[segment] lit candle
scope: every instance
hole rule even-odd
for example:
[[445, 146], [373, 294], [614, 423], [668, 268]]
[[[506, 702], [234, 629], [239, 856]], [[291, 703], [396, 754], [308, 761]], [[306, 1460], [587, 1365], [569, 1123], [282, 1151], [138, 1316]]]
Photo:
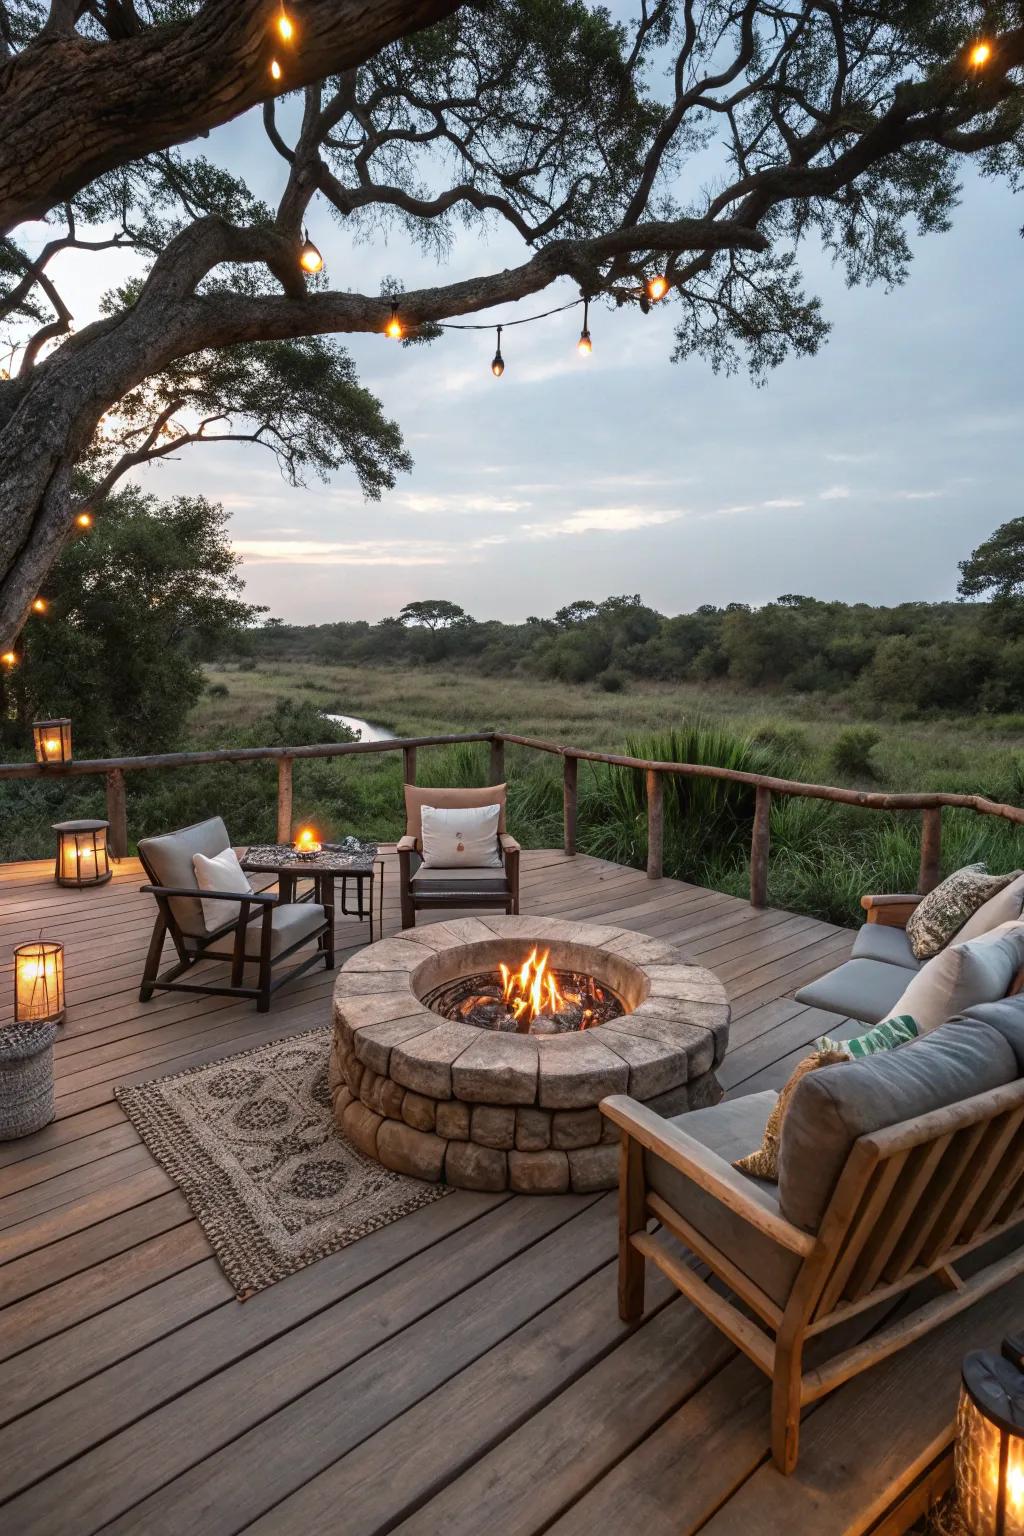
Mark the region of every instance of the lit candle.
[[306, 827], [299, 832], [294, 845], [297, 852], [312, 854], [321, 852], [321, 844], [317, 837], [314, 829]]

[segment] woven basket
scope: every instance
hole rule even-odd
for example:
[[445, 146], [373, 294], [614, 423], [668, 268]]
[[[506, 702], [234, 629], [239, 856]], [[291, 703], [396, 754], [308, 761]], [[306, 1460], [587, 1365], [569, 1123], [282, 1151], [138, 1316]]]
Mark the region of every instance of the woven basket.
[[28, 1135], [44, 1127], [54, 1118], [53, 1045], [59, 1028], [56, 1024], [15, 1024], [0, 1028], [0, 1140], [8, 1140]]

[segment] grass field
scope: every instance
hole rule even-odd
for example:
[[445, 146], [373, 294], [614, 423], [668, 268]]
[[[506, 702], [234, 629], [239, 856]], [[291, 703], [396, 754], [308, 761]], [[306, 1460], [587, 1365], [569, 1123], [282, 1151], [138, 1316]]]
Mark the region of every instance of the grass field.
[[[895, 722], [861, 720], [814, 699], [665, 684], [635, 684], [619, 694], [520, 677], [497, 679], [465, 671], [290, 664], [252, 669], [244, 665], [209, 668], [208, 690], [182, 731], [190, 748], [247, 742], [299, 744], [292, 735], [272, 736], [272, 717], [282, 700], [306, 707], [306, 741], [325, 739], [314, 711], [354, 715], [402, 736], [461, 733], [496, 727], [561, 743], [650, 757], [742, 766], [799, 780], [867, 788], [982, 792], [997, 800], [1024, 805], [1024, 717]], [[917, 877], [919, 818], [861, 811], [801, 799], [775, 800], [769, 886], [772, 904], [846, 923], [857, 922], [862, 891], [912, 889]], [[272, 766], [228, 765], [182, 772], [147, 772], [128, 776], [129, 831], [133, 838], [221, 813], [238, 843], [274, 837], [275, 772]], [[710, 781], [673, 780], [666, 796], [665, 873], [740, 895], [747, 889], [752, 793], [743, 788], [714, 789]], [[295, 814], [330, 838], [355, 833], [384, 840], [396, 838], [403, 829], [400, 753], [298, 762], [295, 771]], [[642, 865], [647, 855], [643, 784], [637, 774], [584, 763], [580, 772], [579, 847], [623, 863]], [[11, 859], [50, 852], [53, 819], [103, 813], [102, 786], [83, 779], [73, 786], [35, 780], [3, 786], [0, 856]], [[512, 828], [527, 847], [561, 844], [561, 767], [558, 758], [511, 748], [506, 758]], [[984, 858], [995, 871], [1024, 864], [1024, 840], [1013, 824], [961, 811], [944, 815], [944, 867]], [[417, 777], [424, 784], [480, 784], [487, 778], [487, 746], [421, 749]]]

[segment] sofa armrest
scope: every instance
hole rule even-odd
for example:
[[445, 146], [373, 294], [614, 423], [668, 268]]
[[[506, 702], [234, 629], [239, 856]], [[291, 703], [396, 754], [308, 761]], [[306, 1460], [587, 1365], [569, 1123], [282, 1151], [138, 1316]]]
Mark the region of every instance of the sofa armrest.
[[399, 854], [406, 853], [411, 853], [416, 851], [416, 840], [414, 836], [410, 835], [405, 835], [399, 841], [397, 845], [397, 851]]
[[867, 922], [888, 926], [905, 927], [914, 910], [923, 898], [921, 894], [887, 894], [863, 895], [861, 899], [861, 906], [867, 913]]
[[190, 888], [172, 888], [153, 885], [140, 886], [140, 892], [167, 897], [189, 897], [222, 901], [244, 902], [264, 906], [275, 906], [278, 901], [278, 895], [252, 891], [247, 893], [235, 891], [218, 891], [201, 889], [197, 886]]
[[818, 1240], [760, 1202], [753, 1193], [748, 1179], [723, 1158], [644, 1105], [626, 1096], [614, 1096], [601, 1101], [600, 1111], [624, 1133], [690, 1179], [700, 1188], [765, 1235], [791, 1252], [804, 1257], [815, 1249]]
[[502, 833], [498, 835], [501, 848], [504, 853], [517, 853], [521, 852], [521, 847], [517, 840], [508, 833]]

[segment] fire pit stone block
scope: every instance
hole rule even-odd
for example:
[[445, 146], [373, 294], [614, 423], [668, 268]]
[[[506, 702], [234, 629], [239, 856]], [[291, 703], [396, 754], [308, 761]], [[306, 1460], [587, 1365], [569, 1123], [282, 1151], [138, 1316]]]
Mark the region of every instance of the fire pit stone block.
[[[335, 987], [335, 1037], [330, 1066], [330, 1088], [338, 1125], [360, 1150], [398, 1172], [476, 1190], [532, 1193], [595, 1192], [617, 1183], [618, 1135], [597, 1109], [602, 1097], [626, 1091], [666, 1116], [715, 1102], [722, 1094], [712, 1069], [721, 1061], [727, 1044], [729, 1012], [724, 990], [712, 972], [691, 965], [673, 945], [628, 930], [552, 919], [495, 916], [434, 923], [363, 949], [340, 970]], [[585, 1030], [571, 1027], [553, 1035], [509, 1033], [503, 1028], [480, 1028], [445, 1015], [437, 988], [480, 975], [535, 945], [551, 952], [551, 967], [590, 977], [617, 998], [625, 1011]]]

